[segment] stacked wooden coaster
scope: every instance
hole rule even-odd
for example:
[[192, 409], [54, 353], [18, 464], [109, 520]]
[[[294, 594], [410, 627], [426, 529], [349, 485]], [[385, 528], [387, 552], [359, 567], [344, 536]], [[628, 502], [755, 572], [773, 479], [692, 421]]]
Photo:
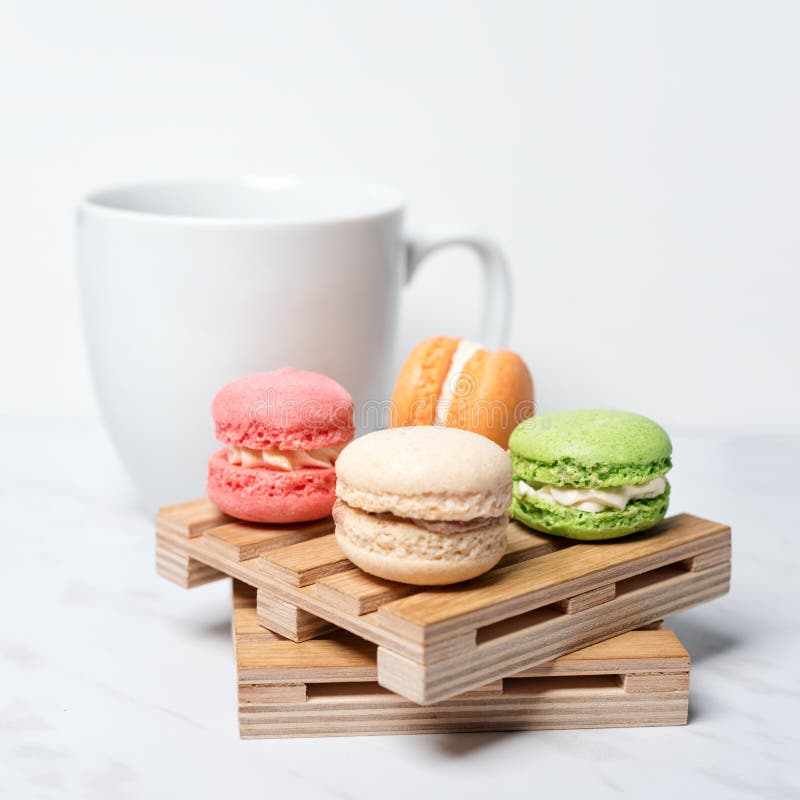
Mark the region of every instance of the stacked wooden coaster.
[[511, 523], [507, 556], [494, 570], [475, 580], [442, 589], [414, 587], [374, 578], [355, 568], [338, 550], [330, 521], [290, 526], [260, 525], [231, 521], [206, 499], [163, 508], [157, 517], [157, 561], [159, 574], [188, 588], [228, 575], [245, 585], [237, 590], [234, 623], [240, 691], [241, 733], [246, 737], [399, 733], [446, 730], [485, 730], [675, 724], [686, 722], [689, 656], [670, 631], [640, 630], [672, 613], [725, 594], [730, 580], [730, 530], [726, 526], [684, 514], [671, 517], [650, 531], [621, 540], [589, 545], [539, 535]]
[[375, 646], [340, 629], [297, 644], [261, 626], [256, 609], [256, 590], [235, 580], [233, 628], [237, 670], [240, 735], [245, 738], [358, 735], [670, 725], [685, 724], [688, 710], [689, 656], [673, 632], [658, 628], [628, 632], [433, 705], [418, 705], [379, 686]]

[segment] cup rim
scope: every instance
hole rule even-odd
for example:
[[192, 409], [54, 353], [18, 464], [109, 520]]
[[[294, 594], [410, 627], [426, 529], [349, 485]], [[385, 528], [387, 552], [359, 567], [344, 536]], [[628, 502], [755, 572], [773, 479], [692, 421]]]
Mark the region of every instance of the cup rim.
[[[395, 189], [375, 182], [324, 175], [297, 175], [284, 176], [262, 175], [216, 175], [151, 179], [111, 184], [85, 193], [77, 208], [93, 214], [150, 223], [231, 227], [277, 227], [338, 224], [344, 222], [364, 221], [390, 216], [402, 211], [407, 204], [405, 196]], [[340, 188], [373, 195], [376, 201], [373, 208], [358, 212], [325, 213], [294, 217], [289, 216], [247, 215], [216, 216], [209, 214], [177, 214], [122, 207], [112, 204], [111, 199], [114, 194], [198, 186], [217, 183], [221, 186], [257, 186], [275, 189], [303, 186], [316, 186], [322, 188]]]

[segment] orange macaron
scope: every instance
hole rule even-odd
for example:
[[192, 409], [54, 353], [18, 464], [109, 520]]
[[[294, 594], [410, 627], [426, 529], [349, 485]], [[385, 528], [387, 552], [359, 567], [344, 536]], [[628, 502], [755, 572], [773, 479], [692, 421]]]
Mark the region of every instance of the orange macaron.
[[511, 350], [491, 351], [465, 339], [441, 336], [425, 339], [416, 346], [403, 364], [394, 387], [390, 412], [390, 426], [395, 427], [418, 425], [443, 425], [479, 433], [506, 449], [511, 431], [523, 420], [534, 414], [533, 383], [530, 372], [521, 357]]

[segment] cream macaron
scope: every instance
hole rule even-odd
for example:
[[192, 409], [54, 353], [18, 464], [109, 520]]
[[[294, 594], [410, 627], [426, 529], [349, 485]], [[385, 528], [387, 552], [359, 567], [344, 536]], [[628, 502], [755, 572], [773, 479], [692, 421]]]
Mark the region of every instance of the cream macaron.
[[505, 554], [509, 507], [512, 499], [511, 460], [505, 451], [491, 440], [477, 434], [455, 428], [418, 426], [388, 429], [365, 435], [346, 446], [337, 459], [336, 502], [333, 509], [337, 541], [346, 556], [364, 571], [383, 578], [416, 585], [445, 585], [473, 578], [491, 569]]

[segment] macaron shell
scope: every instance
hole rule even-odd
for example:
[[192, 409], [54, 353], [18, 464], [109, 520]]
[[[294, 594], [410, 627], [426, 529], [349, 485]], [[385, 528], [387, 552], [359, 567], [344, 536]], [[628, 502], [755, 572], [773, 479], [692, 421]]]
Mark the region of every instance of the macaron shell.
[[534, 411], [534, 394], [532, 377], [526, 365], [519, 355], [509, 350], [489, 351], [480, 348], [467, 362], [458, 380], [446, 425], [478, 433], [494, 441], [503, 449], [507, 448], [510, 434], [520, 422], [532, 416]]
[[335, 498], [335, 469], [310, 468], [284, 472], [265, 468], [243, 468], [228, 461], [226, 450], [222, 448], [210, 458], [206, 486], [208, 497], [224, 512], [238, 519], [254, 522], [280, 524], [302, 522], [325, 518], [330, 515]]
[[417, 585], [446, 585], [470, 579], [486, 572], [500, 561], [507, 547], [507, 517], [503, 516], [497, 523], [478, 530], [455, 534], [443, 534], [429, 531], [407, 521], [381, 519], [338, 502], [334, 509], [337, 543], [348, 558], [367, 573], [386, 579]]
[[623, 465], [628, 464], [642, 464], [669, 459], [673, 449], [667, 433], [653, 421], [641, 415], [623, 411], [590, 409], [542, 414], [522, 422], [512, 433], [508, 447], [514, 455], [528, 460], [548, 463], [567, 459], [578, 466], [591, 467], [597, 464]]
[[651, 528], [663, 519], [668, 509], [670, 488], [668, 482], [665, 492], [658, 497], [630, 502], [624, 510], [608, 509], [597, 512], [587, 512], [534, 498], [514, 496], [510, 511], [511, 516], [534, 530], [563, 537], [587, 541], [607, 540], [625, 536]]
[[389, 511], [398, 515], [444, 520], [460, 520], [505, 513], [511, 499], [511, 462], [506, 452], [493, 442], [479, 435], [454, 428], [426, 426], [413, 426], [385, 429], [357, 438], [340, 453], [336, 463], [339, 495], [350, 504], [372, 511]]
[[414, 425], [431, 425], [435, 422], [436, 404], [460, 339], [440, 336], [424, 339], [414, 348], [404, 363], [398, 375], [393, 392], [390, 411], [390, 427], [398, 427]]
[[275, 371], [251, 374], [232, 381], [219, 391], [211, 404], [217, 439], [222, 442], [252, 449], [319, 449], [347, 443], [354, 436], [353, 413], [353, 400], [344, 388], [331, 378], [321, 374], [287, 367]]

